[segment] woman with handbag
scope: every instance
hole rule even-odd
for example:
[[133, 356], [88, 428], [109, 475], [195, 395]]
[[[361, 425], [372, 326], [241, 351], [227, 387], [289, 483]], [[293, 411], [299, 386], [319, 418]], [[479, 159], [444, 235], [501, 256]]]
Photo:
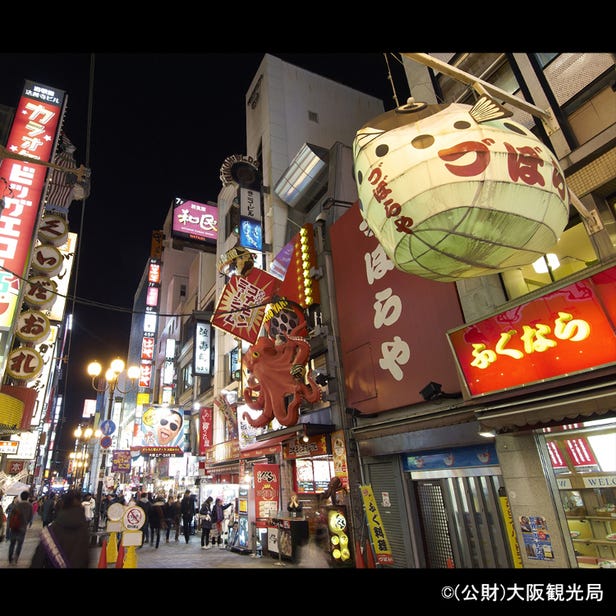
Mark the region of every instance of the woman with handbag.
[[204, 502], [201, 507], [199, 512], [201, 524], [201, 549], [210, 549], [210, 534], [212, 526], [212, 498], [210, 495]]

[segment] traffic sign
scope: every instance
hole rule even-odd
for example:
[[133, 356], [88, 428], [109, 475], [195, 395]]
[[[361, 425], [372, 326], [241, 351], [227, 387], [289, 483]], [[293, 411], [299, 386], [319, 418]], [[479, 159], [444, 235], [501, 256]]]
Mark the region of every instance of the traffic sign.
[[103, 438], [102, 436], [100, 443], [102, 448], [106, 449], [110, 447], [112, 444], [112, 438], [109, 436], [104, 436]]
[[123, 520], [124, 527], [128, 530], [137, 530], [141, 529], [145, 522], [146, 516], [145, 511], [141, 507], [137, 506], [129, 506], [124, 513]]
[[116, 427], [115, 423], [111, 420], [106, 420], [101, 423], [100, 427], [101, 431], [104, 435], [112, 435], [115, 431]]

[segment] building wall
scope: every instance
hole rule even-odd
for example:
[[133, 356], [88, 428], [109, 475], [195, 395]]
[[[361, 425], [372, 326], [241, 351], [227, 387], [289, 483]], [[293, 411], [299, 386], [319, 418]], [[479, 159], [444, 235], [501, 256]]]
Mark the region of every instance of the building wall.
[[[529, 433], [519, 433], [507, 435], [500, 435], [496, 440], [497, 453], [503, 475], [506, 482], [506, 488], [524, 568], [569, 568], [575, 565], [575, 556], [570, 554], [560, 531], [561, 522], [558, 503], [552, 498], [553, 488], [551, 484], [551, 474], [547, 473], [541, 462], [540, 449], [533, 434]], [[524, 535], [521, 530], [519, 520], [521, 516], [540, 516], [545, 519], [553, 550], [554, 559], [539, 560], [531, 558], [525, 550]]]
[[[246, 154], [255, 158], [262, 152], [262, 171], [265, 190], [265, 242], [271, 244], [274, 256], [287, 242], [287, 206], [270, 191], [304, 143], [309, 143], [328, 149], [337, 141], [350, 146], [359, 127], [384, 111], [383, 101], [282, 61], [274, 56], [266, 54], [246, 94], [247, 105], [246, 123], [247, 145]], [[259, 95], [254, 108], [249, 102], [257, 89]]]

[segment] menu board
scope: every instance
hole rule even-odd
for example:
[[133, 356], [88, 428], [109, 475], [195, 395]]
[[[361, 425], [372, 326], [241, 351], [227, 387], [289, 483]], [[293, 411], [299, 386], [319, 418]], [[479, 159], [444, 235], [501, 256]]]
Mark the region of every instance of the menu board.
[[321, 459], [296, 459], [296, 473], [297, 491], [300, 493], [313, 493], [322, 492], [326, 490], [334, 473], [334, 464], [329, 458]]

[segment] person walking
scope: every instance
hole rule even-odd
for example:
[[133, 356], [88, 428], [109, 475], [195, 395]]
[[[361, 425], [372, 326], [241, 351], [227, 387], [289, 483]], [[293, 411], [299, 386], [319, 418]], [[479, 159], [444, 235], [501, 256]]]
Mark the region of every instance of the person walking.
[[142, 545], [150, 542], [150, 538], [150, 524], [149, 526], [150, 514], [152, 505], [150, 501], [146, 492], [142, 492], [139, 498], [136, 502], [136, 506], [139, 506], [144, 512], [145, 516], [145, 520], [143, 526], [144, 533]]
[[172, 527], [175, 534], [175, 542], [178, 542], [181, 522], [181, 508], [180, 499], [175, 497], [174, 495], [169, 495], [165, 510], [166, 518], [166, 541], [168, 544]]
[[213, 500], [210, 495], [203, 503], [199, 511], [202, 535], [201, 533], [201, 548], [206, 550], [210, 548], [210, 534], [212, 526], [212, 504]]
[[38, 512], [39, 504], [39, 500], [36, 498], [31, 498], [31, 501], [33, 509], [33, 515], [29, 525], [29, 527], [32, 527], [32, 524], [34, 520], [34, 518]]
[[[223, 531], [224, 512], [228, 507], [233, 506], [231, 502], [224, 505], [223, 506], [221, 498], [216, 498], [212, 511], [212, 522], [216, 525], [217, 542], [219, 548], [224, 549], [223, 539], [224, 529]], [[213, 538], [212, 545], [214, 545], [216, 538]]]
[[70, 490], [63, 495], [58, 504], [56, 517], [53, 522], [43, 528], [39, 542], [32, 557], [30, 568], [89, 568], [92, 562], [90, 547], [90, 532], [89, 523], [86, 517], [80, 494], [76, 491]]
[[41, 510], [42, 511], [41, 515], [43, 524], [43, 527], [47, 526], [53, 521], [55, 514], [55, 496], [53, 492], [49, 492], [43, 503]]
[[153, 544], [156, 538], [155, 548], [158, 549], [160, 542], [161, 529], [165, 523], [165, 515], [164, 511], [165, 505], [164, 497], [159, 496], [154, 499], [154, 501], [151, 506], [149, 517], [149, 521], [151, 537], [151, 543]]
[[181, 513], [183, 529], [183, 533], [186, 543], [189, 543], [191, 531], [191, 526], [195, 513], [195, 509], [194, 500], [191, 496], [191, 491], [187, 489], [185, 492], [180, 504], [181, 506]]
[[6, 520], [5, 537], [8, 543], [10, 539], [10, 527], [8, 521], [10, 517], [12, 510], [19, 499], [19, 495], [15, 495], [11, 502], [7, 507], [5, 515], [6, 515]]
[[17, 564], [23, 545], [28, 528], [33, 516], [32, 504], [29, 499], [31, 494], [25, 490], [21, 492], [19, 499], [13, 506], [8, 522], [10, 530], [10, 535], [9, 550], [8, 554], [9, 564]]
[[7, 517], [4, 511], [4, 509], [0, 502], [0, 542], [4, 541], [6, 533], [7, 521]]
[[96, 501], [92, 494], [88, 493], [83, 497], [82, 505], [84, 509], [84, 513], [85, 517], [89, 524], [92, 522], [94, 515], [96, 505]]

